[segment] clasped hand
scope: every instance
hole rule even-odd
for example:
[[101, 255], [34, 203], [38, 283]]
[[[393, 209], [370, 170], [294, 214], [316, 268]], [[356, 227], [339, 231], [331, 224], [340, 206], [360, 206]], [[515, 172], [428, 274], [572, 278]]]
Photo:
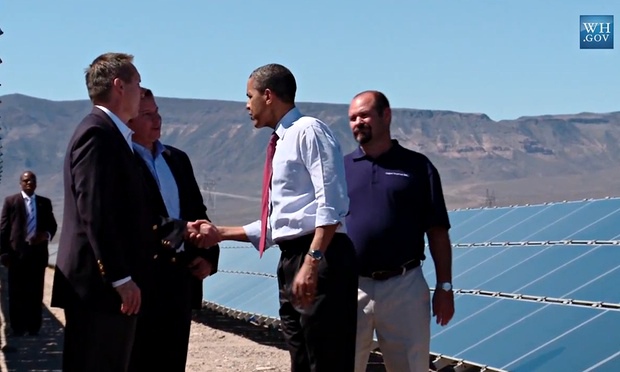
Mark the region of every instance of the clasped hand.
[[187, 223], [187, 229], [188, 237], [191, 242], [198, 247], [203, 248], [207, 248], [215, 245], [219, 243], [222, 239], [221, 235], [216, 226], [210, 222], [206, 220], [195, 220], [197, 221]]

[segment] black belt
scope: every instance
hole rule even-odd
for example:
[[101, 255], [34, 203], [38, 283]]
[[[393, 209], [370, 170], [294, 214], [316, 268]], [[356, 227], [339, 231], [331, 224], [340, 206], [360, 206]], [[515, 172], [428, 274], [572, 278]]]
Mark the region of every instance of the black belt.
[[420, 266], [420, 260], [415, 259], [410, 261], [409, 261], [402, 265], [398, 269], [392, 270], [387, 270], [375, 271], [369, 274], [362, 274], [361, 276], [372, 278], [372, 279], [382, 281], [389, 279], [396, 276], [403, 275], [410, 270]]
[[[280, 241], [276, 243], [279, 247], [281, 251], [293, 251], [293, 250], [305, 253], [309, 250], [311, 244], [314, 238], [314, 232], [309, 233], [292, 239]], [[336, 232], [333, 237], [331, 242], [335, 242], [336, 240], [341, 238], [342, 236], [346, 236], [346, 234], [340, 232]]]

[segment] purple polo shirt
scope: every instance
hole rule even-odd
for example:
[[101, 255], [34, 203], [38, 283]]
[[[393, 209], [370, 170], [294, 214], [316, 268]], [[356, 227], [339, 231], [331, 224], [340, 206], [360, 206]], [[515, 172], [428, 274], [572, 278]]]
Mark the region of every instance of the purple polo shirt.
[[366, 156], [360, 148], [345, 156], [345, 168], [350, 206], [346, 221], [347, 231], [354, 244], [358, 257], [361, 275], [368, 275], [374, 271], [398, 269], [402, 265], [414, 259], [424, 260], [424, 234], [430, 226], [443, 226], [449, 229], [450, 225], [439, 174], [428, 158], [422, 154], [402, 147], [396, 140], [392, 140], [393, 144], [390, 150], [375, 159]]

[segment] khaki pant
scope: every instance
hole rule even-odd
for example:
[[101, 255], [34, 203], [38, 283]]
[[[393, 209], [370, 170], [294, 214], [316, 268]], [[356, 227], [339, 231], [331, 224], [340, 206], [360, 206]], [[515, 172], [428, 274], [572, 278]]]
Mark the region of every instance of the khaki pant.
[[430, 326], [430, 294], [428, 285], [423, 275], [421, 267], [409, 271], [404, 275], [394, 277], [384, 281], [378, 281], [364, 277], [359, 278], [356, 353], [356, 372], [365, 372], [373, 342], [373, 331], [375, 331], [387, 371], [392, 372], [427, 372], [429, 368]]

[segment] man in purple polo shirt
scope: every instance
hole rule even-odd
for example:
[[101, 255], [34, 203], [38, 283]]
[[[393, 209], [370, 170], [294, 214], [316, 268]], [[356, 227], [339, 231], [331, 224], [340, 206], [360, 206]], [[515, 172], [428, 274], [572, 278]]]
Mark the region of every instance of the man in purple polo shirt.
[[350, 212], [346, 219], [349, 235], [356, 249], [360, 268], [356, 352], [356, 372], [365, 372], [375, 330], [388, 371], [428, 372], [429, 364], [431, 302], [429, 289], [420, 266], [424, 259], [425, 233], [429, 242], [429, 249], [435, 265], [437, 285], [432, 298], [432, 309], [438, 324], [447, 325], [454, 313], [454, 302], [451, 281], [452, 252], [448, 231], [450, 226], [438, 172], [426, 156], [403, 147], [390, 135], [391, 110], [386, 96], [379, 91], [366, 91], [354, 96], [349, 109], [349, 119], [352, 132], [360, 147], [345, 157], [345, 167], [350, 203]]

